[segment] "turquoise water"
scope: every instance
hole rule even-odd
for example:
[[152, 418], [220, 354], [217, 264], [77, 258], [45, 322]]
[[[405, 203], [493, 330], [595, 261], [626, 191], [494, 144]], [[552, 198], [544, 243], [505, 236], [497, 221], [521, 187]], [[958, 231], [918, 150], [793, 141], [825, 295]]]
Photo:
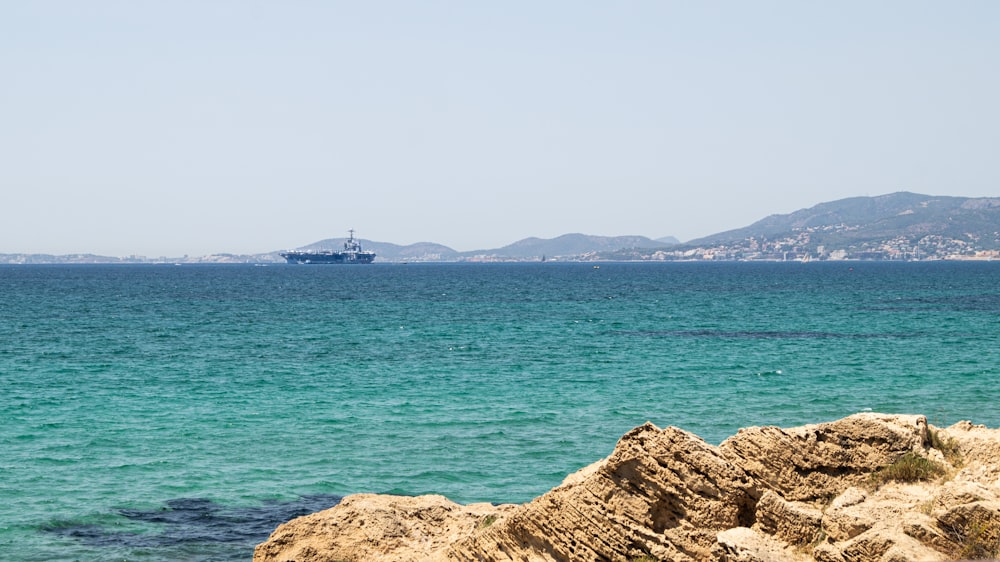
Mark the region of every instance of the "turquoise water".
[[745, 425], [794, 425], [834, 419], [860, 411], [923, 413], [939, 426], [963, 419], [1000, 426], [1000, 263], [608, 264], [545, 264], [492, 265], [244, 266], [0, 266], [0, 560], [250, 560], [252, 549], [279, 521], [333, 505], [341, 495], [357, 492], [441, 493], [457, 501], [524, 502], [558, 484], [566, 474], [608, 455], [621, 433], [646, 421], [689, 429], [715, 444]]

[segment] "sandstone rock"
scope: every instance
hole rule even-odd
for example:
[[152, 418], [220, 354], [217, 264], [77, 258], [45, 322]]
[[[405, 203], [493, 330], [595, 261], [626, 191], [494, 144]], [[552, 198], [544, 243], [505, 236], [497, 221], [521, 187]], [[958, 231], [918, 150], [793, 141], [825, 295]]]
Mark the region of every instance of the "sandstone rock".
[[756, 491], [743, 471], [722, 458], [715, 448], [693, 435], [675, 428], [658, 429], [650, 423], [628, 432], [619, 442], [611, 456], [580, 478], [576, 478], [525, 505], [509, 518], [493, 526], [488, 533], [477, 534], [457, 544], [451, 554], [453, 560], [609, 560], [647, 555], [670, 560], [705, 560], [720, 531], [752, 523]]
[[808, 562], [811, 558], [792, 549], [788, 545], [765, 534], [743, 527], [738, 527], [719, 533], [716, 546], [711, 551], [712, 560], [720, 562]]
[[919, 513], [908, 513], [904, 518], [902, 525], [902, 530], [907, 536], [911, 537], [919, 542], [936, 550], [943, 555], [947, 555], [954, 552], [955, 546], [954, 541], [941, 531], [936, 524], [936, 520], [926, 515]]
[[869, 530], [879, 518], [879, 514], [872, 509], [872, 504], [863, 503], [869, 496], [862, 490], [853, 487], [848, 489], [834, 500], [826, 510], [822, 519], [822, 527], [827, 536], [834, 541], [847, 541]]
[[943, 554], [919, 542], [908, 537], [900, 537], [881, 557], [880, 562], [939, 562], [943, 560]]
[[831, 543], [821, 543], [814, 548], [812, 552], [813, 559], [817, 562], [846, 562], [842, 555], [841, 550], [835, 545]]
[[869, 494], [863, 488], [851, 487], [845, 490], [831, 502], [830, 507], [832, 509], [842, 509], [859, 504], [866, 500]]
[[824, 501], [835, 497], [848, 487], [863, 485], [875, 470], [892, 462], [908, 451], [922, 451], [927, 440], [927, 422], [924, 416], [895, 416], [868, 413], [855, 415], [834, 422], [784, 429], [773, 427], [759, 427], [742, 429], [719, 446], [724, 456], [745, 469], [750, 476], [763, 486], [779, 491], [782, 496], [791, 501]]
[[432, 560], [458, 539], [504, 516], [514, 506], [495, 506], [488, 504], [459, 505], [441, 496], [408, 497], [366, 494], [345, 497], [340, 504], [328, 510], [298, 518], [277, 528], [270, 538], [255, 549], [254, 560], [267, 560], [285, 562], [328, 562], [338, 560], [351, 561], [390, 562], [423, 561]]
[[755, 529], [793, 545], [805, 545], [813, 542], [820, 536], [823, 520], [823, 513], [818, 509], [807, 504], [786, 501], [773, 491], [766, 491], [757, 505]]
[[979, 558], [995, 556], [1000, 552], [1000, 503], [993, 501], [989, 502], [978, 501], [970, 503], [954, 506], [938, 517], [938, 526], [956, 545], [954, 550], [962, 557], [971, 558]]
[[[488, 562], [581, 561], [622, 562], [634, 560], [756, 562], [892, 562], [954, 559], [959, 556], [996, 556], [1000, 548], [1000, 431], [965, 423], [941, 431], [928, 426], [925, 417], [860, 414], [832, 422], [787, 429], [772, 427], [746, 428], [716, 447], [683, 430], [643, 425], [624, 435], [610, 456], [569, 476], [558, 487], [522, 506], [459, 505], [439, 496], [408, 498], [369, 495], [349, 496], [337, 507], [283, 524], [254, 553], [255, 562], [375, 561], [467, 561]], [[939, 481], [874, 485], [870, 475], [910, 451], [944, 462], [960, 458]], [[930, 450], [929, 429], [955, 447], [949, 452]]]
[[897, 522], [889, 522], [885, 525], [881, 524], [852, 539], [840, 547], [841, 559], [847, 561], [898, 562], [937, 562], [949, 559], [942, 553], [921, 543], [915, 539], [899, 531]]
[[934, 500], [933, 506], [938, 506], [957, 505], [971, 503], [979, 501], [995, 501], [999, 499], [994, 490], [977, 482], [964, 479], [959, 480], [957, 475], [967, 474], [964, 470], [957, 474], [955, 480], [943, 484]]
[[963, 467], [956, 480], [976, 482], [992, 488], [1000, 487], [1000, 441], [996, 436], [996, 430], [990, 430], [981, 425], [974, 425], [967, 421], [958, 423], [940, 432], [943, 437], [953, 439], [961, 455]]

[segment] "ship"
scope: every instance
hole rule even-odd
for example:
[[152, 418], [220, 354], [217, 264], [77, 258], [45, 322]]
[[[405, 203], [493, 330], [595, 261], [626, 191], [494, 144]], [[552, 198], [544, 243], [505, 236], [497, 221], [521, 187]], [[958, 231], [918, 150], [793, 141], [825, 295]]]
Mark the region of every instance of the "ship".
[[349, 237], [345, 242], [342, 250], [291, 250], [278, 253], [290, 264], [371, 264], [376, 256], [375, 252], [363, 250], [361, 245], [354, 237], [354, 231], [352, 228], [349, 232]]

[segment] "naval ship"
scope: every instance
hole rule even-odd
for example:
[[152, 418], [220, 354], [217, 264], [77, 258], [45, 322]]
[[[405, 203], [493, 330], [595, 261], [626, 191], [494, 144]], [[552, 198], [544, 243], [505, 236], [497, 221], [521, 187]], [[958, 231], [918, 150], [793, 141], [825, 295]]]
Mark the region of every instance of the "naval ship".
[[344, 243], [342, 251], [326, 250], [291, 250], [278, 253], [290, 264], [371, 264], [377, 254], [371, 251], [364, 251], [359, 243], [354, 237], [354, 232], [352, 228], [349, 232], [349, 238]]

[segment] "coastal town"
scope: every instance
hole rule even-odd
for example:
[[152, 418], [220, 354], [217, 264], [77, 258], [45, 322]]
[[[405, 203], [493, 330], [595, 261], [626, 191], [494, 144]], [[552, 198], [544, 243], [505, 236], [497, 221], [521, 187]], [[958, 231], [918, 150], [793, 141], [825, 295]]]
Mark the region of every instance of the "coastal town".
[[[970, 235], [964, 239], [935, 234], [930, 234], [917, 238], [900, 235], [885, 239], [833, 246], [823, 243], [821, 239], [850, 233], [858, 228], [844, 225], [797, 229], [788, 235], [771, 239], [760, 237], [750, 237], [740, 241], [701, 246], [686, 245], [659, 249], [637, 249], [614, 253], [621, 259], [660, 261], [809, 261], [840, 260], [885, 261], [978, 260], [1000, 260], [1000, 250], [995, 249], [998, 239], [983, 242], [982, 238]], [[610, 257], [607, 253], [595, 252], [579, 258], [586, 260], [604, 260]], [[1000, 233], [995, 233], [995, 237], [1000, 238]]]

